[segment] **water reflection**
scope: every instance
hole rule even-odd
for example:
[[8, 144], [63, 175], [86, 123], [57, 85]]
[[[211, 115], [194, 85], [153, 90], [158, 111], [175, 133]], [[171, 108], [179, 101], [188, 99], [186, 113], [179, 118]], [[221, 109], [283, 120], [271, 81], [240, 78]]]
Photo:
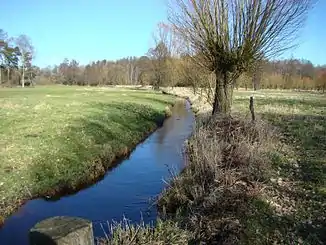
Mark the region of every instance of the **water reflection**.
[[186, 116], [190, 114], [185, 109], [186, 105], [187, 105], [186, 101], [182, 100], [181, 100], [176, 103], [172, 109], [172, 115], [170, 119], [171, 120], [166, 120], [164, 123], [164, 127], [162, 127], [160, 131], [159, 129], [157, 133], [158, 135], [158, 143], [163, 145], [164, 139], [168, 134], [172, 134], [176, 133], [179, 129], [180, 127], [184, 127], [182, 121], [177, 123], [174, 122], [178, 120], [182, 120], [186, 119]]

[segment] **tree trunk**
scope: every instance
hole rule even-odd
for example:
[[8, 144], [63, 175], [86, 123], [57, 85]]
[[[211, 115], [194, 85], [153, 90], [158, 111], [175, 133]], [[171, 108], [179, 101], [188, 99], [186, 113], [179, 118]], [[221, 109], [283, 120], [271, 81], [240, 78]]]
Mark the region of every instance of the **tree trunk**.
[[259, 86], [261, 82], [262, 77], [262, 73], [261, 68], [258, 64], [255, 69], [252, 76], [252, 80], [253, 90], [255, 91], [259, 89], [260, 89]]
[[7, 74], [7, 79], [9, 85], [10, 83], [10, 67], [8, 67]]
[[223, 76], [216, 74], [216, 83], [214, 99], [212, 115], [221, 114], [230, 114], [231, 110], [233, 91], [233, 85], [230, 81], [229, 82], [225, 73]]
[[195, 83], [196, 82], [192, 82], [193, 93], [196, 94], [197, 92], [197, 87]]
[[34, 85], [31, 72], [30, 71], [30, 76], [29, 77], [30, 81], [30, 85], [34, 87]]
[[257, 82], [255, 74], [252, 79], [253, 86], [253, 90], [256, 91], [257, 89]]
[[252, 121], [255, 121], [255, 117], [254, 106], [254, 100], [253, 96], [250, 96], [250, 103], [249, 107], [252, 117]]
[[0, 66], [0, 86], [2, 83], [2, 68]]
[[25, 85], [25, 79], [24, 81], [25, 75], [25, 69], [23, 65], [22, 77], [21, 84], [23, 88]]

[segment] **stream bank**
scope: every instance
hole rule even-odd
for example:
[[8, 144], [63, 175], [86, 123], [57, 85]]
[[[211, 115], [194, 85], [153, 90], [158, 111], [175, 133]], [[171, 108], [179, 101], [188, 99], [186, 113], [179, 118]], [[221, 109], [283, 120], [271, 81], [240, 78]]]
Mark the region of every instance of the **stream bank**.
[[128, 158], [106, 173], [103, 179], [93, 185], [74, 194], [52, 200], [36, 199], [28, 202], [19, 209], [16, 213], [9, 217], [5, 224], [0, 230], [0, 238], [1, 244], [8, 245], [28, 245], [28, 231], [34, 224], [41, 220], [54, 216], [75, 216], [91, 220], [93, 223], [95, 236], [102, 236], [104, 235], [100, 224], [106, 224], [106, 221], [121, 220], [124, 216], [136, 223], [142, 219], [145, 223], [154, 222], [157, 216], [157, 212], [155, 206], [151, 205], [151, 199], [159, 195], [166, 186], [163, 180], [169, 181], [172, 172], [177, 175], [183, 167], [184, 162], [183, 157], [183, 145], [185, 140], [191, 135], [194, 125], [194, 115], [191, 110], [189, 102], [177, 103], [172, 109], [172, 115], [164, 121], [163, 125], [152, 134], [142, 143], [138, 145]]

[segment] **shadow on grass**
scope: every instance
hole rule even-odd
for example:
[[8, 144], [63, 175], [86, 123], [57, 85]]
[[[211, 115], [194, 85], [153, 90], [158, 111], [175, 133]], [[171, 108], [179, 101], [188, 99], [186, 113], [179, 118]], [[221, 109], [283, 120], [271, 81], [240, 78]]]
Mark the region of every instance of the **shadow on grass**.
[[262, 116], [281, 128], [285, 133], [287, 137], [286, 141], [291, 144], [295, 144], [297, 149], [297, 153], [300, 157], [299, 166], [300, 166], [300, 170], [298, 178], [305, 183], [324, 185], [326, 184], [326, 161], [325, 163], [326, 155], [326, 116], [322, 116], [318, 115], [314, 116], [297, 115], [289, 116], [271, 114], [265, 113]]
[[[326, 116], [318, 115], [278, 115], [265, 113], [262, 116], [270, 121], [275, 125], [279, 126], [286, 136], [285, 142], [295, 147], [298, 160], [297, 167], [289, 164], [285, 164], [280, 161], [279, 162], [285, 176], [292, 174], [290, 178], [299, 183], [300, 188], [296, 188], [295, 191], [284, 190], [287, 194], [295, 199], [300, 206], [296, 216], [295, 230], [306, 240], [308, 244], [319, 244], [320, 241], [326, 241], [326, 213], [324, 205], [326, 202], [326, 197], [325, 192], [320, 191], [326, 189]], [[326, 106], [322, 102], [318, 103], [314, 102], [312, 106]]]
[[[297, 146], [296, 153], [299, 159], [297, 168], [293, 165], [282, 162], [282, 159], [274, 159], [281, 168], [283, 176], [288, 177], [292, 180], [299, 183], [300, 188], [290, 189], [277, 186], [278, 192], [290, 197], [298, 202], [297, 212], [293, 215], [275, 216], [269, 205], [257, 200], [254, 203], [257, 211], [249, 217], [247, 225], [249, 232], [255, 232], [254, 236], [248, 237], [259, 237], [272, 243], [274, 238], [269, 236], [271, 232], [272, 236], [278, 233], [286, 244], [297, 244], [297, 241], [292, 234], [296, 234], [302, 237], [303, 244], [323, 244], [326, 240], [326, 213], [325, 209], [326, 197], [325, 193], [318, 190], [325, 189], [326, 185], [326, 116], [291, 116], [277, 115], [273, 114], [263, 114], [262, 116], [281, 128], [286, 135], [285, 141], [290, 145]], [[255, 239], [255, 241], [249, 240], [249, 244], [261, 244]]]
[[[295, 152], [296, 164], [289, 164], [285, 158], [279, 157], [276, 153], [273, 161], [281, 168], [281, 175], [290, 179], [299, 184], [299, 188], [292, 189], [277, 187], [278, 191], [294, 199], [299, 205], [296, 214], [292, 216], [273, 217], [272, 212], [262, 205], [258, 205], [259, 212], [255, 214], [249, 223], [256, 224], [260, 223], [259, 227], [266, 230], [262, 234], [274, 229], [275, 226], [280, 227], [283, 234], [288, 234], [292, 231], [301, 236], [306, 244], [323, 244], [326, 240], [326, 212], [325, 208], [326, 196], [326, 115], [314, 113], [311, 108], [322, 112], [326, 106], [326, 99], [317, 100], [300, 98], [264, 98], [260, 97], [255, 100], [257, 111], [261, 116], [280, 128], [284, 136], [284, 141], [289, 145], [295, 147]], [[264, 112], [263, 114], [259, 113], [259, 107], [266, 105], [275, 106], [280, 106], [284, 105], [288, 107], [300, 105], [298, 106], [305, 106], [299, 115], [290, 115], [278, 114], [274, 111], [270, 113]], [[236, 99], [235, 103], [247, 103], [248, 99]], [[291, 237], [286, 238], [291, 241]]]
[[33, 166], [30, 170], [30, 175], [33, 185], [33, 194], [36, 196], [50, 196], [56, 198], [60, 196], [71, 194], [97, 181], [104, 176], [107, 170], [117, 165], [121, 160], [126, 158], [139, 142], [143, 140], [159, 126], [161, 126], [165, 117], [163, 110], [156, 110], [151, 107], [132, 103], [112, 103], [108, 104], [102, 103], [91, 103], [92, 112], [89, 116], [81, 118], [73, 122], [65, 131], [62, 135], [58, 135], [48, 143], [51, 147], [50, 151], [43, 154], [36, 160]]
[[[288, 178], [298, 184], [297, 188], [287, 188], [277, 185], [273, 186], [281, 195], [281, 199], [289, 197], [297, 203], [294, 213], [288, 214], [276, 215], [272, 207], [267, 203], [261, 200], [255, 199], [251, 200], [243, 211], [246, 230], [244, 235], [248, 244], [273, 244], [274, 241], [282, 241], [282, 244], [325, 244], [326, 240], [326, 212], [325, 208], [326, 200], [326, 115], [314, 113], [310, 109], [316, 109], [322, 112], [326, 105], [326, 100], [308, 100], [300, 98], [294, 99], [261, 98], [254, 100], [258, 114], [280, 128], [284, 136], [283, 140], [289, 145], [294, 147], [297, 162], [293, 163], [288, 162], [287, 156], [283, 156], [276, 152], [272, 162], [279, 168], [282, 177]], [[303, 108], [300, 115], [290, 115], [278, 114], [274, 112], [269, 113], [265, 112], [263, 114], [259, 113], [259, 107], [264, 105], [279, 106], [285, 105], [289, 107], [297, 105], [304, 105], [307, 109]], [[235, 102], [247, 104], [249, 99], [236, 99]]]

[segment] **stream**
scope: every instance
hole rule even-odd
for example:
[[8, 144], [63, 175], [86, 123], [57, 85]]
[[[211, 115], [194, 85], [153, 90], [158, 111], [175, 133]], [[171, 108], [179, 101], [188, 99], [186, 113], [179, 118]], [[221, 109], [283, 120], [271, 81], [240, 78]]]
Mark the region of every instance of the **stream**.
[[151, 200], [159, 195], [165, 186], [164, 180], [169, 180], [171, 173], [178, 174], [183, 167], [184, 161], [182, 153], [184, 145], [184, 141], [190, 136], [193, 130], [195, 119], [189, 104], [186, 100], [185, 104], [181, 102], [175, 105], [172, 110], [172, 116], [165, 121], [162, 127], [158, 129], [152, 134], [142, 143], [138, 145], [128, 158], [107, 173], [104, 178], [95, 184], [72, 195], [61, 197], [60, 199], [51, 201], [43, 199], [37, 199], [29, 201], [10, 217], [6, 221], [4, 225], [0, 230], [0, 245], [29, 245], [28, 238], [28, 232], [36, 223], [44, 219], [55, 216], [75, 216], [88, 219], [93, 221], [94, 237], [103, 237], [104, 233], [101, 227], [101, 223], [105, 228], [107, 221], [119, 221], [125, 217], [135, 223], [137, 223], [142, 220], [146, 223], [156, 221], [157, 213], [155, 205], [151, 205]]

